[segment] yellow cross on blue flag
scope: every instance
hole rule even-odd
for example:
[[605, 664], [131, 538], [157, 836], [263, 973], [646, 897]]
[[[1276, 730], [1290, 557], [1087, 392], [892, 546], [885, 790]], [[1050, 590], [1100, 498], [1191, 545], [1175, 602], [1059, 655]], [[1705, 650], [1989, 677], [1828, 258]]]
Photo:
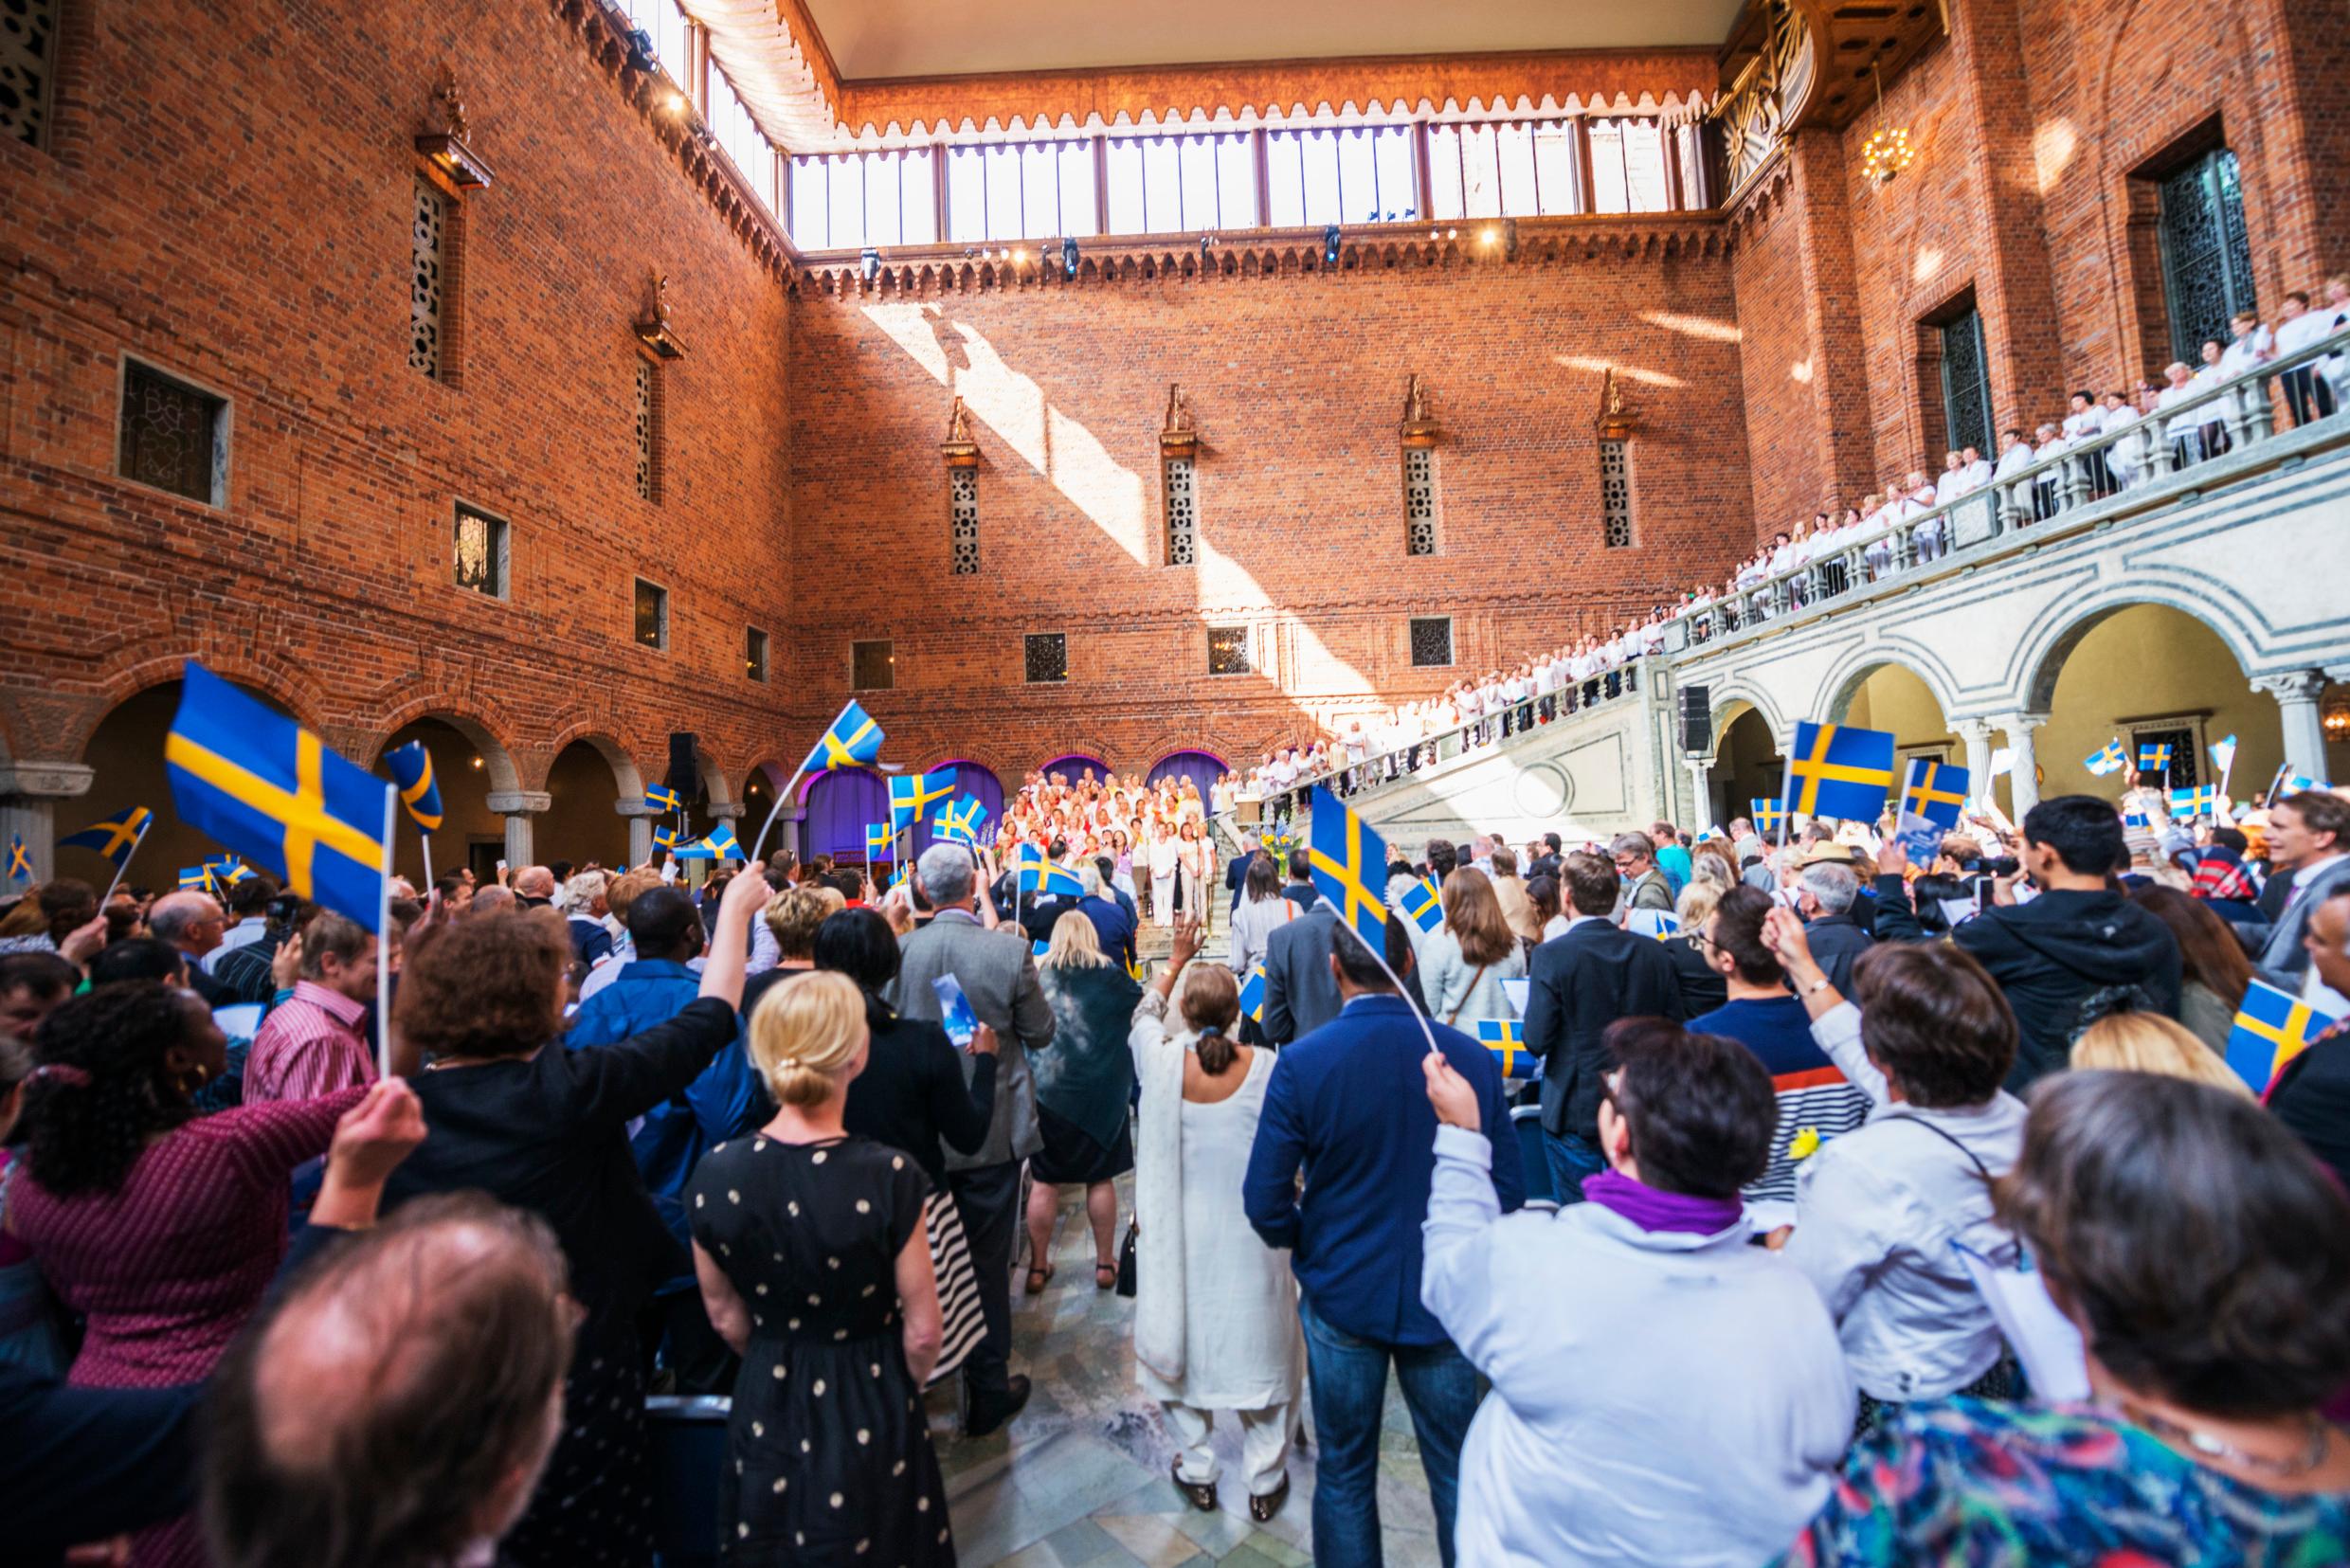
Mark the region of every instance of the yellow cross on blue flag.
[[390, 831], [398, 794], [393, 787], [334, 753], [316, 735], [190, 661], [186, 668], [182, 701], [165, 747], [166, 767], [180, 820], [252, 862], [280, 874], [286, 890], [381, 932], [389, 881]]
[[1775, 835], [1785, 817], [1785, 811], [1777, 801], [1760, 798], [1750, 799], [1750, 815], [1756, 828], [1764, 835]]
[[644, 804], [648, 811], [656, 815], [665, 815], [678, 811], [681, 804], [678, 795], [673, 790], [663, 785], [655, 785], [647, 788], [644, 794]]
[[176, 887], [182, 891], [194, 890], [209, 892], [211, 887], [211, 878], [209, 866], [181, 867], [177, 874]]
[[1894, 736], [1891, 732], [1819, 723], [1799, 722], [1781, 801], [1782, 808], [1791, 815], [1872, 821], [1880, 815], [1893, 785]]
[[2293, 995], [2256, 980], [2251, 982], [2226, 1044], [2226, 1063], [2257, 1093], [2265, 1093], [2287, 1064], [2337, 1019], [2316, 1010]]
[[868, 861], [894, 859], [895, 837], [889, 822], [867, 823], [865, 830], [865, 849]]
[[1311, 880], [1318, 893], [1332, 905], [1342, 923], [1351, 928], [1375, 953], [1384, 956], [1385, 909], [1382, 893], [1386, 874], [1386, 851], [1383, 838], [1323, 785], [1312, 786], [1308, 851]]
[[118, 870], [124, 866], [153, 820], [151, 810], [142, 806], [135, 806], [58, 840], [62, 844], [90, 849], [110, 860]]
[[1082, 896], [1083, 883], [1075, 872], [1053, 863], [1042, 849], [1033, 844], [1021, 843], [1016, 853], [1017, 883], [1020, 892], [1045, 895]]
[[1437, 888], [1430, 878], [1420, 877], [1405, 890], [1398, 900], [1402, 912], [1415, 923], [1423, 933], [1433, 933], [1442, 922], [1443, 914]]
[[1523, 1023], [1513, 1019], [1480, 1019], [1476, 1024], [1478, 1039], [1489, 1048], [1503, 1071], [1505, 1079], [1530, 1077], [1535, 1060], [1526, 1048], [1523, 1036]]
[[256, 874], [234, 856], [227, 856], [216, 861], [208, 861], [206, 869], [212, 874], [217, 886], [223, 889], [232, 888]]
[[802, 769], [812, 774], [835, 768], [873, 764], [877, 757], [885, 735], [857, 701], [851, 699], [814, 747]]
[[2091, 775], [2106, 776], [2119, 771], [2126, 766], [2126, 753], [2120, 739], [2116, 737], [2085, 760], [2084, 766]]
[[972, 845], [977, 844], [982, 826], [989, 813], [976, 796], [967, 793], [943, 807], [933, 821], [933, 830], [939, 838]]
[[8, 876], [10, 881], [21, 882], [31, 880], [33, 874], [27, 849], [20, 834], [12, 834], [10, 841]]
[[2142, 744], [2139, 749], [2138, 765], [2141, 772], [2162, 772], [2168, 768], [2172, 756], [2172, 746], [2168, 743]]
[[2218, 796], [2216, 785], [2208, 784], [2172, 789], [2169, 793], [2169, 809], [2173, 817], [2191, 820], [2197, 817], [2214, 814]]
[[716, 859], [740, 860], [745, 858], [731, 824], [722, 821], [709, 834], [692, 845], [676, 852], [677, 859]]
[[654, 844], [662, 849], [674, 852], [678, 846], [680, 836], [677, 830], [666, 827], [655, 827], [652, 832], [651, 838]]
[[1968, 769], [1932, 760], [1914, 757], [1908, 764], [1902, 793], [1901, 812], [1921, 817], [1946, 830], [1956, 828], [1972, 780]]
[[888, 779], [892, 832], [901, 831], [921, 819], [931, 803], [951, 798], [957, 786], [957, 773], [950, 767], [918, 775], [899, 775]]
[[428, 836], [439, 830], [444, 817], [429, 754], [420, 740], [413, 740], [385, 755], [384, 762], [390, 771], [405, 807], [422, 833]]
[[1239, 989], [1238, 998], [1241, 1014], [1251, 1019], [1261, 1022], [1266, 1000], [1266, 971], [1260, 964], [1253, 965], [1247, 978]]

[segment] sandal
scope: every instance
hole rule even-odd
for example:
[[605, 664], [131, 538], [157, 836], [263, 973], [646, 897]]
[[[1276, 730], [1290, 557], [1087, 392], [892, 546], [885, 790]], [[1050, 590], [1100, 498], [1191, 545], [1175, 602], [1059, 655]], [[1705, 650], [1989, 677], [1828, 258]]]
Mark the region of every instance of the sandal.
[[1118, 1275], [1118, 1265], [1107, 1263], [1097, 1263], [1094, 1269], [1096, 1290], [1109, 1290], [1114, 1289]]
[[1030, 1268], [1027, 1272], [1024, 1293], [1029, 1296], [1035, 1296], [1040, 1293], [1056, 1272], [1055, 1266], [1049, 1263], [1041, 1268]]
[[1290, 1492], [1289, 1477], [1284, 1473], [1279, 1486], [1272, 1492], [1261, 1496], [1252, 1495], [1249, 1501], [1249, 1509], [1252, 1519], [1259, 1523], [1271, 1521], [1280, 1510]]
[[1216, 1486], [1212, 1483], [1199, 1484], [1184, 1481], [1180, 1473], [1182, 1461], [1179, 1456], [1171, 1465], [1170, 1475], [1177, 1488], [1196, 1510], [1211, 1513], [1216, 1512], [1219, 1506]]

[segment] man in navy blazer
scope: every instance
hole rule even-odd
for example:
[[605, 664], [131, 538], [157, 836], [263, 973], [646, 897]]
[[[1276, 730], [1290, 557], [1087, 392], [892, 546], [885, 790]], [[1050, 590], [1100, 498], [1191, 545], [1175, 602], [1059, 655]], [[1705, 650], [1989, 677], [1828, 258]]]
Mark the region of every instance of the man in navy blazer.
[[[1451, 1565], [1460, 1449], [1478, 1399], [1476, 1374], [1421, 1302], [1422, 1232], [1434, 1170], [1436, 1120], [1425, 1092], [1422, 1022], [1351, 933], [1325, 962], [1325, 981], [1342, 999], [1333, 1019], [1280, 1052], [1268, 1085], [1242, 1191], [1248, 1220], [1269, 1246], [1289, 1250], [1298, 1286], [1319, 1453], [1312, 1522], [1317, 1560], [1375, 1568], [1382, 1562], [1376, 1496], [1382, 1416], [1391, 1360], [1417, 1431], [1444, 1564]], [[1476, 1089], [1482, 1126], [1501, 1130], [1491, 1142], [1494, 1189], [1505, 1212], [1523, 1206], [1525, 1187], [1517, 1143], [1510, 1134], [1502, 1073], [1491, 1052], [1456, 1029], [1430, 1025], [1446, 1060]], [[1385, 957], [1399, 976], [1407, 973], [1412, 955], [1399, 917], [1388, 919]], [[1334, 917], [1324, 910], [1325, 944], [1334, 932]], [[1301, 1163], [1310, 1177], [1301, 1199], [1297, 1181]], [[1274, 935], [1309, 925], [1310, 917], [1291, 922]]]
[[1268, 936], [1265, 960], [1266, 990], [1260, 1027], [1267, 1042], [1280, 1047], [1318, 1030], [1338, 1015], [1342, 1000], [1330, 968], [1336, 916], [1326, 905], [1275, 928]]
[[1614, 863], [1581, 851], [1564, 856], [1561, 873], [1563, 902], [1572, 912], [1567, 931], [1538, 947], [1532, 958], [1523, 1038], [1527, 1049], [1544, 1061], [1541, 1099], [1546, 1149], [1561, 1204], [1582, 1201], [1582, 1181], [1606, 1166], [1598, 1140], [1597, 1116], [1604, 1073], [1611, 1069], [1601, 1039], [1608, 1026], [1622, 1018], [1654, 1016], [1683, 1022], [1688, 1016], [1671, 960], [1660, 942], [1622, 930], [1611, 919], [1620, 882]]

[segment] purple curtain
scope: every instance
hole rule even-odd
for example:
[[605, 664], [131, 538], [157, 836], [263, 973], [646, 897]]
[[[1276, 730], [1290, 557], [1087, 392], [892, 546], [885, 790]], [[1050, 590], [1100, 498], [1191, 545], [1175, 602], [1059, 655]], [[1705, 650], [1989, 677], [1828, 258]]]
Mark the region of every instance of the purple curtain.
[[813, 781], [806, 792], [807, 814], [802, 829], [802, 856], [828, 854], [861, 862], [865, 849], [865, 826], [889, 820], [888, 786], [882, 775], [863, 769], [824, 772]]
[[1147, 777], [1147, 783], [1154, 785], [1161, 780], [1189, 778], [1193, 783], [1202, 802], [1208, 801], [1211, 784], [1229, 768], [1221, 759], [1204, 751], [1189, 750], [1171, 754], [1153, 766]]
[[1044, 764], [1038, 771], [1048, 776], [1057, 771], [1062, 772], [1074, 784], [1081, 776], [1083, 769], [1090, 766], [1098, 781], [1111, 771], [1107, 764], [1098, 758], [1083, 754], [1066, 754]]
[[[983, 839], [990, 842], [1002, 820], [1004, 790], [993, 771], [976, 763], [958, 760], [941, 764], [937, 766], [950, 769], [956, 774], [956, 794], [949, 799], [958, 799], [967, 792], [976, 797], [988, 814], [982, 825]], [[931, 823], [942, 805], [932, 805], [925, 820], [916, 825], [913, 838], [913, 853], [917, 857], [934, 839]]]

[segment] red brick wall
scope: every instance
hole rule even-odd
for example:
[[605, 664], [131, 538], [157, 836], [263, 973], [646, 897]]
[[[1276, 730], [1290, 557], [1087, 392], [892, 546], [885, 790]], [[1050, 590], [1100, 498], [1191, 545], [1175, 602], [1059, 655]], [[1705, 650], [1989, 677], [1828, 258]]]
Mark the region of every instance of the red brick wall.
[[[9, 757], [74, 760], [112, 706], [198, 657], [266, 692], [364, 760], [399, 723], [433, 712], [477, 720], [514, 758], [515, 782], [536, 790], [565, 741], [600, 732], [658, 775], [667, 729], [696, 729], [732, 781], [777, 742], [771, 716], [789, 688], [748, 684], [740, 659], [746, 622], [784, 632], [786, 491], [783, 451], [791, 309], [780, 277], [696, 188], [580, 32], [550, 5], [462, 0], [423, 8], [374, 0], [252, 9], [94, 1], [67, 6], [66, 80], [53, 151], [0, 146], [9, 195], [0, 213], [0, 734]], [[413, 149], [443, 62], [454, 62], [494, 186], [464, 202], [462, 386], [437, 385], [407, 365]], [[115, 478], [118, 377], [127, 352], [233, 399], [228, 506], [200, 507]], [[634, 489], [634, 320], [656, 270], [668, 275], [670, 315], [691, 352], [664, 368], [665, 498], [650, 505]], [[450, 510], [459, 496], [512, 520], [512, 598], [495, 603], [451, 586]], [[631, 645], [630, 577], [640, 572], [672, 589], [672, 648], [664, 655]]]
[[[853, 638], [892, 637], [899, 688], [865, 700], [917, 758], [975, 753], [1009, 776], [1071, 746], [1096, 750], [1123, 769], [1184, 746], [1251, 754], [1379, 694], [1423, 694], [1504, 658], [1513, 660], [1708, 571], [1721, 572], [1746, 529], [1747, 491], [1728, 266], [1719, 255], [1532, 257], [1511, 263], [1369, 264], [1335, 275], [1239, 276], [808, 297], [795, 318], [791, 438], [797, 632], [808, 655], [803, 689], [822, 708], [845, 694]], [[1201, 566], [1166, 567], [1158, 442], [1169, 380], [1182, 382], [1200, 431]], [[1443, 430], [1437, 452], [1441, 554], [1407, 557], [1398, 431], [1406, 375], [1421, 375]], [[1637, 549], [1602, 549], [1596, 434], [1603, 367], [1615, 364], [1641, 422], [1634, 445]], [[950, 576], [946, 473], [938, 450], [954, 389], [966, 396], [981, 449], [982, 574]], [[1205, 625], [1255, 625], [1262, 676], [1206, 676]], [[1410, 668], [1405, 621], [1430, 612], [1455, 616], [1455, 670]], [[1069, 633], [1071, 683], [1041, 689], [1021, 684], [1024, 632]]]

